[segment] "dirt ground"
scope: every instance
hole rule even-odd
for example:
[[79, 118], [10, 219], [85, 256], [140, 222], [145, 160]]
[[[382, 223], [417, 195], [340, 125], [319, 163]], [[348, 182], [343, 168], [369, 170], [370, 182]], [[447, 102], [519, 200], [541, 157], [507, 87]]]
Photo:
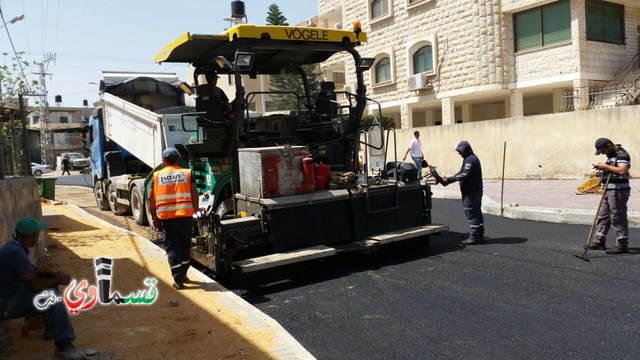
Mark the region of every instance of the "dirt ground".
[[[247, 326], [246, 319], [235, 311], [228, 311], [229, 302], [223, 294], [225, 289], [205, 277], [189, 274], [192, 281], [185, 290], [177, 291], [171, 287], [172, 281], [164, 252], [150, 242], [86, 216], [73, 205], [43, 203], [44, 220], [49, 224], [45, 237], [45, 244], [48, 251], [45, 267], [49, 269], [59, 269], [70, 274], [75, 280], [87, 279], [89, 284], [97, 285], [92, 260], [103, 255], [114, 259], [112, 289], [124, 295], [139, 290], [145, 290], [144, 278], [156, 277], [158, 297], [152, 305], [104, 305], [99, 303], [91, 308], [76, 315], [70, 315], [77, 335], [76, 346], [82, 350], [93, 349], [99, 353], [88, 359], [271, 359], [270, 349], [276, 346], [270, 329], [256, 329]], [[56, 200], [74, 204], [110, 223], [148, 237], [153, 234], [149, 228], [137, 226], [131, 217], [116, 216], [97, 208], [90, 188], [56, 186]], [[33, 331], [26, 337], [21, 336], [24, 320], [19, 319], [11, 321], [12, 329], [14, 359], [53, 359], [53, 341], [43, 341], [41, 332]]]

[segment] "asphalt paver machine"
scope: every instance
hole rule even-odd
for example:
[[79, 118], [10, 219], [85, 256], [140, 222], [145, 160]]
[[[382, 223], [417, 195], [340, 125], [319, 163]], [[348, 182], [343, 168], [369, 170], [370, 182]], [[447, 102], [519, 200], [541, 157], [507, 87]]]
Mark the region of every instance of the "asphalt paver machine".
[[[385, 161], [396, 162], [395, 131], [384, 131], [379, 124], [362, 121], [365, 109], [373, 109], [381, 116], [380, 105], [367, 97], [364, 75], [375, 59], [362, 57], [356, 49], [368, 36], [357, 27], [352, 30], [239, 24], [217, 35], [184, 34], [165, 46], [154, 59], [158, 63], [187, 63], [194, 69], [188, 92], [193, 90], [196, 100], [196, 112], [181, 115], [186, 119], [195, 117], [196, 121], [184, 121], [184, 125], [197, 123], [197, 129], [182, 129], [197, 132], [197, 138], [179, 149], [188, 160], [197, 181], [202, 205], [207, 207], [207, 213], [197, 217], [192, 252], [193, 259], [211, 269], [218, 279], [226, 280], [238, 274], [246, 274], [273, 267], [325, 257], [348, 251], [369, 251], [383, 249], [386, 244], [416, 238], [428, 239], [428, 235], [448, 229], [446, 225], [431, 224], [431, 187], [415, 179], [400, 181], [397, 174], [385, 180], [376, 177], [367, 161], [369, 153], [383, 154]], [[320, 105], [308, 70], [340, 54], [349, 61], [344, 66], [354, 87], [352, 91], [327, 89], [329, 106]], [[204, 83], [204, 75], [214, 73], [221, 77], [219, 82], [233, 84], [235, 92], [231, 114], [220, 104], [219, 95]], [[261, 95], [271, 99], [293, 99], [289, 109], [256, 115], [250, 110]], [[279, 87], [250, 89], [249, 81], [269, 84], [268, 76], [288, 77]]]

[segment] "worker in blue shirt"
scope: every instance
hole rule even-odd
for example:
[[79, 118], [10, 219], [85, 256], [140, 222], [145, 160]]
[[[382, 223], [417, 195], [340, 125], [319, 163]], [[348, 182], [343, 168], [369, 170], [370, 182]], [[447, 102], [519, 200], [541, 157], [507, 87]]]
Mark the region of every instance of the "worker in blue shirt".
[[54, 358], [59, 359], [70, 359], [75, 360], [86, 359], [86, 355], [74, 347], [73, 342], [76, 336], [69, 318], [67, 310], [63, 302], [57, 302], [41, 312], [34, 307], [34, 297], [45, 290], [51, 290], [59, 297], [58, 285], [68, 285], [71, 280], [70, 275], [59, 271], [56, 272], [40, 269], [32, 265], [29, 258], [29, 249], [37, 244], [40, 232], [48, 226], [44, 223], [37, 220], [33, 217], [25, 217], [16, 224], [14, 238], [0, 248], [0, 321], [28, 316], [44, 315], [45, 336], [50, 335], [55, 342]]

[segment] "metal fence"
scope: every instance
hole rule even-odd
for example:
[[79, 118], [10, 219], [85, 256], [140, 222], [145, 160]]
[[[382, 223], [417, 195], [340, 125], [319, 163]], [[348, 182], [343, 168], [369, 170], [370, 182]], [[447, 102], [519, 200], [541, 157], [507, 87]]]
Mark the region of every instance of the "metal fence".
[[594, 91], [585, 92], [577, 89], [575, 90], [566, 90], [562, 97], [561, 112], [565, 112], [579, 110], [609, 108], [621, 106], [635, 105], [639, 103], [637, 97], [632, 94], [637, 93], [638, 89], [627, 90], [625, 89]]

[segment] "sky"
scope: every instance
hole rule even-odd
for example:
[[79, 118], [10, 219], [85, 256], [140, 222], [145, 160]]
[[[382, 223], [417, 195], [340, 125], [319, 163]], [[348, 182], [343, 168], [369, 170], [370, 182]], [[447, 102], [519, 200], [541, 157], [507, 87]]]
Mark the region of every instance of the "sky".
[[[46, 73], [50, 74], [46, 78], [49, 105], [54, 105], [55, 95], [62, 95], [62, 106], [80, 107], [84, 98], [91, 104], [99, 99], [98, 86], [103, 71], [143, 71], [176, 73], [184, 80], [185, 64], [154, 64], [153, 59], [160, 49], [185, 32], [201, 34], [217, 34], [229, 27], [229, 22], [222, 19], [231, 15], [231, 0], [101, 0], [0, 0], [0, 8], [7, 26], [0, 29], [0, 53], [9, 53], [0, 62], [9, 65], [14, 57], [7, 30], [17, 52], [24, 52], [23, 59], [32, 62], [41, 62], [51, 54], [55, 54], [55, 60], [47, 62]], [[245, 10], [248, 23], [265, 24], [269, 5], [276, 2], [289, 24], [296, 24], [317, 15], [317, 0], [244, 0]], [[24, 69], [28, 79], [37, 79], [38, 65]], [[24, 14], [24, 19], [12, 24], [8, 22], [20, 14]]]

